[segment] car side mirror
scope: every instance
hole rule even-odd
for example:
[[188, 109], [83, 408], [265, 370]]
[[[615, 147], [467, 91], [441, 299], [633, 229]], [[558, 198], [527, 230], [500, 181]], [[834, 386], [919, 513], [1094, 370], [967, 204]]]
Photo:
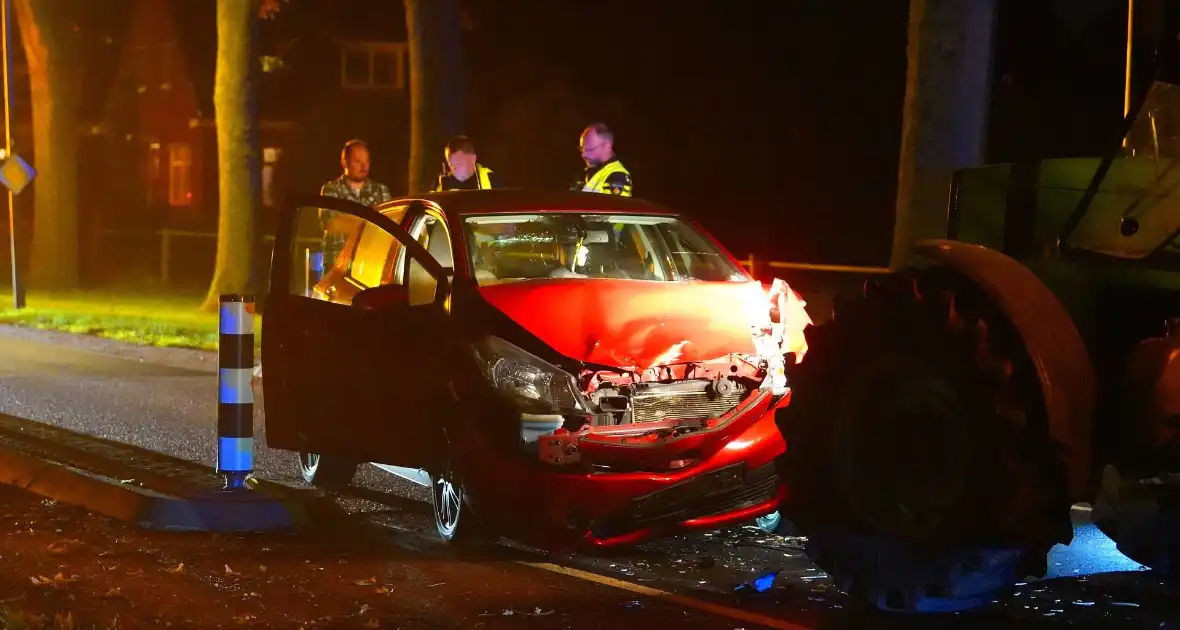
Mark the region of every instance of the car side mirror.
[[398, 306], [405, 306], [409, 304], [409, 292], [405, 286], [396, 284], [387, 284], [362, 290], [353, 297], [352, 302], [353, 307], [369, 310], [381, 310]]

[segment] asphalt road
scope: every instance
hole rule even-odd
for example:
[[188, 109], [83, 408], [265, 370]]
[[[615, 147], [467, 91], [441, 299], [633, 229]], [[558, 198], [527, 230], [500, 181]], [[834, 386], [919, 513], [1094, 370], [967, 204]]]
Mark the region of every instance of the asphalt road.
[[[548, 557], [534, 550], [504, 547], [515, 563], [504, 569], [505, 580], [534, 579], [537, 571], [559, 574], [597, 590], [606, 585], [617, 596], [605, 614], [670, 604], [707, 619], [701, 627], [859, 628], [914, 627], [915, 618], [891, 617], [856, 611], [800, 552], [801, 540], [766, 535], [748, 527], [695, 536], [655, 541], [617, 557]], [[0, 326], [0, 411], [210, 464], [215, 462], [216, 356], [203, 352], [146, 348], [74, 335], [23, 330]], [[1114, 550], [1113, 544], [1086, 522], [1086, 512], [1078, 512], [1075, 544], [1055, 549], [1049, 563], [1055, 579], [1021, 585], [1013, 599], [982, 612], [921, 621], [924, 627], [1059, 627], [1063, 625], [1110, 628], [1180, 628], [1180, 588], [1165, 585]], [[361, 488], [343, 501], [360, 520], [430, 540], [434, 534], [424, 490], [367, 466], [358, 478]], [[255, 454], [257, 474], [278, 482], [299, 483], [294, 455], [259, 447]], [[776, 572], [773, 588], [749, 595], [734, 592], [740, 585]], [[256, 438], [264, 444], [261, 403], [256, 408]], [[742, 618], [751, 613], [763, 616], [756, 619]]]

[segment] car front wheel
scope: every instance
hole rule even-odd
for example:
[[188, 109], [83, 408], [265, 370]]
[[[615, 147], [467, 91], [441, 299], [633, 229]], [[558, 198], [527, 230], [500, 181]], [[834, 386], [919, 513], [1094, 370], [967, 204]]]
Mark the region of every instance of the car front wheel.
[[461, 483], [456, 476], [449, 462], [436, 472], [431, 473], [432, 501], [437, 531], [442, 539], [449, 542], [461, 543], [483, 541], [488, 538], [488, 530], [471, 510]]

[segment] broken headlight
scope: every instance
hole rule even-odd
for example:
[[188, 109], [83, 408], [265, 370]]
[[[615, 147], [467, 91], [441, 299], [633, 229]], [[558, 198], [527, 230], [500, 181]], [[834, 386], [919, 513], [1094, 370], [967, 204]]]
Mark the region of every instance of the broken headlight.
[[498, 337], [488, 337], [476, 344], [475, 350], [477, 361], [486, 378], [495, 389], [518, 407], [525, 415], [554, 416], [587, 413], [587, 407], [572, 375]]

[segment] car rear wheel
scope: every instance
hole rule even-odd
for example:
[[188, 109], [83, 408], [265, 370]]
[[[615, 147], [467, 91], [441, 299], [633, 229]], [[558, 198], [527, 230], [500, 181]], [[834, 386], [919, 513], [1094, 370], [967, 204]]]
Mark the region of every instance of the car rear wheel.
[[1037, 371], [1008, 319], [964, 278], [943, 268], [868, 282], [864, 295], [835, 305], [832, 321], [806, 331], [809, 350], [803, 362], [788, 368], [793, 400], [776, 418], [789, 448], [780, 463], [793, 492], [786, 514], [808, 539], [807, 552], [847, 593], [882, 609], [915, 612], [949, 612], [982, 606], [1027, 575], [1043, 575], [1046, 552], [1056, 542], [1071, 539], [1068, 493], [1049, 428]]
[[489, 537], [489, 530], [471, 510], [461, 482], [454, 472], [454, 468], [449, 461], [431, 474], [432, 501], [437, 532], [444, 541], [458, 543], [485, 542]]
[[306, 483], [321, 489], [334, 491], [342, 489], [350, 485], [356, 473], [358, 467], [356, 463], [337, 457], [306, 452], [299, 452], [299, 459], [301, 475]]

